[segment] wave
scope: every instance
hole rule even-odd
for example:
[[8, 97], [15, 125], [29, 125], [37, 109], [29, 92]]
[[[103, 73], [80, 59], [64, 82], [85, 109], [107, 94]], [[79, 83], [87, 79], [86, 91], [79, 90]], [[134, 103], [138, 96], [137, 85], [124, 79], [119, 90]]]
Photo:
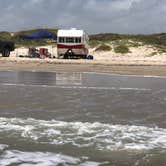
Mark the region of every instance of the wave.
[[0, 157], [0, 165], [7, 166], [11, 165], [28, 166], [56, 166], [61, 165], [68, 166], [66, 165], [81, 166], [97, 166], [101, 165], [100, 163], [88, 161], [82, 161], [83, 159], [76, 158], [74, 157], [61, 154], [52, 153], [48, 152], [24, 152], [16, 150], [6, 150]]
[[93, 149], [105, 151], [126, 150], [135, 150], [139, 151], [143, 150], [166, 149], [166, 129], [158, 128], [152, 128], [141, 126], [117, 125], [106, 124], [98, 123], [68, 122], [59, 121], [53, 120], [49, 121], [33, 119], [9, 118], [0, 118], [0, 134], [4, 136], [6, 135], [12, 139], [16, 137], [19, 139], [23, 138], [32, 141], [43, 144], [50, 144], [61, 145], [70, 144], [75, 147], [81, 148], [88, 147], [92, 147]]
[[9, 86], [24, 87], [34, 87], [49, 88], [53, 88], [68, 89], [84, 89], [99, 90], [114, 90], [129, 91], [150, 91], [153, 89], [143, 88], [136, 88], [120, 87], [103, 87], [97, 86], [99, 87], [91, 86], [70, 86], [54, 85], [39, 85], [27, 84], [23, 84], [7, 83], [2, 83], [4, 84], [0, 84], [4, 86]]
[[159, 79], [157, 78], [162, 79], [166, 79], [166, 76], [152, 75], [140, 75], [126, 74], [118, 74], [110, 73], [106, 73], [102, 72], [104, 73], [96, 72], [82, 72], [86, 74], [90, 74], [95, 75], [93, 74], [97, 75], [99, 75], [103, 76], [101, 75], [108, 76], [123, 77], [129, 77], [133, 78], [131, 77], [140, 78], [155, 78]]

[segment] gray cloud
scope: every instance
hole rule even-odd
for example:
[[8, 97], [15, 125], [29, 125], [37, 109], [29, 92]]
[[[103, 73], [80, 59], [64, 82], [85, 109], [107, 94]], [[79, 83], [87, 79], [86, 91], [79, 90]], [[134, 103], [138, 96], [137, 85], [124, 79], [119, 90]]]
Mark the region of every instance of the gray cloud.
[[36, 27], [54, 27], [67, 28], [74, 27], [86, 29], [89, 33], [107, 32], [122, 33], [151, 33], [166, 32], [166, 0], [25, 0], [0, 0], [0, 30], [3, 31], [5, 30], [14, 31], [22, 29], [26, 29]]

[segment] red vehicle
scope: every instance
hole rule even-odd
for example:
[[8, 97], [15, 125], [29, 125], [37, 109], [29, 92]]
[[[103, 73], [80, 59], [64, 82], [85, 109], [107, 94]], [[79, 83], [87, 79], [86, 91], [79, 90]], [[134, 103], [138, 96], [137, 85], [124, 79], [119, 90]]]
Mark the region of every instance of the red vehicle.
[[40, 48], [39, 50], [39, 54], [40, 58], [50, 58], [51, 54], [47, 51], [49, 50], [45, 48]]
[[50, 58], [51, 56], [51, 54], [49, 53], [47, 48], [40, 48], [39, 50], [35, 48], [29, 48], [29, 56], [33, 58], [43, 58], [41, 59], [46, 58]]

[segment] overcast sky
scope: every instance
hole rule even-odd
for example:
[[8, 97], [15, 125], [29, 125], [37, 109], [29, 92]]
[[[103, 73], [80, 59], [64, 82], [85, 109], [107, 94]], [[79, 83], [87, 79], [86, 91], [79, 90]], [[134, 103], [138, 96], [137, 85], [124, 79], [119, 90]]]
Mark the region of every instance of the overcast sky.
[[24, 29], [45, 27], [56, 28], [54, 27], [64, 28], [68, 28], [75, 27], [83, 29], [90, 33], [108, 32], [117, 33], [153, 33], [166, 32], [166, 0], [0, 0], [0, 31], [15, 31]]

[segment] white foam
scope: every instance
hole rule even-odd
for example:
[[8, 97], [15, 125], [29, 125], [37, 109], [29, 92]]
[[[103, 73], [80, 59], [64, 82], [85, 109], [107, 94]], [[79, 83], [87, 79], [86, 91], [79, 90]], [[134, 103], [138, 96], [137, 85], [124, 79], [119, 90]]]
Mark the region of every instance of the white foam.
[[131, 90], [129, 91], [150, 91], [153, 89], [143, 88], [137, 88], [121, 87], [103, 87], [87, 86], [67, 86], [51, 85], [39, 85], [23, 84], [18, 84], [8, 83], [4, 83], [1, 85], [8, 86], [24, 87], [34, 87], [49, 88], [53, 88], [68, 89], [85, 89], [100, 90], [116, 90], [127, 91]]
[[0, 151], [2, 151], [7, 148], [8, 148], [8, 145], [2, 144], [0, 144]]
[[86, 162], [79, 165], [80, 166], [99, 166], [99, 163], [95, 162]]
[[12, 151], [5, 151], [3, 155], [1, 155], [0, 165], [6, 166], [11, 165], [28, 166], [48, 166], [67, 165], [87, 166], [99, 166], [100, 164], [101, 163], [94, 162], [88, 161], [90, 162], [83, 162], [78, 158], [73, 157], [65, 155], [53, 153], [45, 152], [47, 153], [39, 152], [23, 152], [15, 150], [10, 150]]
[[[61, 154], [52, 153], [48, 152], [24, 152], [16, 150], [6, 150], [0, 157], [0, 165], [7, 166], [11, 165], [28, 166], [55, 166], [62, 165], [66, 166], [70, 165], [81, 166], [99, 166], [104, 163], [102, 163], [90, 161], [85, 161], [85, 160], [81, 158], [81, 159], [74, 157]], [[88, 160], [88, 158], [85, 159]]]
[[166, 149], [166, 129], [158, 128], [150, 128], [142, 126], [115, 125], [98, 123], [92, 123], [72, 122], [54, 121], [56, 120], [48, 121], [32, 119], [22, 119], [14, 118], [10, 119], [6, 118], [0, 118], [0, 134], [6, 133], [8, 137], [13, 138], [21, 139], [22, 138], [39, 143], [43, 143], [61, 145], [70, 144], [76, 147], [87, 147], [99, 150], [113, 151], [116, 150], [143, 150], [162, 149]]
[[113, 76], [115, 76], [120, 77], [118, 76], [123, 77], [129, 77], [144, 78], [155, 78], [166, 79], [166, 76], [151, 75], [134, 75], [130, 74], [132, 75], [124, 74], [119, 74], [107, 73], [93, 72], [83, 72], [83, 73], [87, 74], [91, 74], [95, 75], [93, 74], [98, 75]]

